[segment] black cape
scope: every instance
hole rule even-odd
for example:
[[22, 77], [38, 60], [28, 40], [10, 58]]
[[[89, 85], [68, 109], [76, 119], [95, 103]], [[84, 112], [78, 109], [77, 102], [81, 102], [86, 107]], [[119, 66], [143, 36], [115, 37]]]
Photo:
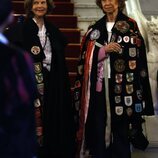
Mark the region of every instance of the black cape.
[[[53, 25], [45, 20], [45, 26], [47, 31], [46, 33], [49, 38], [51, 45], [52, 50], [52, 54], [51, 69], [49, 73], [49, 79], [45, 80], [45, 75], [44, 78], [45, 87], [44, 96], [43, 115], [44, 137], [44, 150], [47, 157], [52, 156], [63, 158], [69, 158], [73, 157], [74, 149], [74, 129], [72, 108], [71, 95], [70, 85], [68, 77], [68, 72], [66, 66], [64, 51], [66, 44], [67, 44], [65, 38], [59, 30]], [[31, 54], [33, 58], [35, 63], [42, 62], [45, 57], [40, 42], [38, 35], [38, 27], [32, 19], [27, 19], [27, 20], [14, 26], [8, 30], [5, 34], [12, 42], [21, 47], [27, 50]], [[40, 52], [38, 55], [34, 55], [31, 51], [32, 46], [37, 46], [40, 48]]]

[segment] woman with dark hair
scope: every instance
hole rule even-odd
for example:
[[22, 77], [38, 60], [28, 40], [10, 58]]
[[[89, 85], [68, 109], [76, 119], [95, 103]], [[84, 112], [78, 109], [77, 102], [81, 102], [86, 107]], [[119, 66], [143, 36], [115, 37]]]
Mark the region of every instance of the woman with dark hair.
[[68, 78], [68, 73], [66, 67], [64, 51], [65, 47], [67, 43], [62, 33], [54, 25], [47, 21], [46, 15], [51, 12], [54, 6], [52, 0], [25, 0], [24, 5], [26, 13], [26, 19], [22, 22], [17, 24], [5, 32], [6, 36], [15, 44], [23, 48], [28, 51], [31, 55], [33, 59], [34, 63], [34, 70], [38, 92], [38, 97], [35, 102], [36, 129], [41, 152], [40, 156], [46, 158], [50, 157], [59, 158], [73, 158], [74, 148], [74, 130], [72, 110], [72, 104], [71, 99], [70, 86]]
[[147, 63], [144, 41], [139, 31], [136, 21], [126, 16], [123, 12], [125, 5], [125, 0], [96, 0], [96, 4], [100, 7], [105, 15], [94, 24], [88, 28], [88, 30], [83, 38], [82, 42], [80, 60], [78, 67], [78, 75], [75, 83], [74, 96], [74, 106], [76, 110], [76, 121], [78, 117], [77, 145], [78, 143], [77, 153], [76, 157], [109, 158], [131, 158], [130, 141], [133, 145], [133, 146], [143, 150], [147, 147], [148, 142], [142, 133], [141, 125], [142, 121], [141, 115], [154, 115], [153, 106], [149, 82]]

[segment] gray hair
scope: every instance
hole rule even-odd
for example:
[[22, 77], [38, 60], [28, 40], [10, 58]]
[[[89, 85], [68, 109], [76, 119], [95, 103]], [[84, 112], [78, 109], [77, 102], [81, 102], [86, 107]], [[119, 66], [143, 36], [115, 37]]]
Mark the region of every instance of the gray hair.
[[[127, 0], [118, 0], [119, 10], [119, 11], [123, 11], [123, 10], [125, 7], [125, 1]], [[101, 3], [102, 0], [96, 0], [96, 4], [99, 8], [103, 9]]]

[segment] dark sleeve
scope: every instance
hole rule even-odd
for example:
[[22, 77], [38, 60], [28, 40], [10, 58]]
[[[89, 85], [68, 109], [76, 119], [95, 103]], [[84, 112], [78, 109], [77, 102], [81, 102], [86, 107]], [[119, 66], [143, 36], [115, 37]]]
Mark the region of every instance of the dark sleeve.
[[149, 79], [148, 67], [147, 62], [148, 62], [147, 60], [146, 49], [145, 45], [144, 40], [139, 31], [137, 24], [136, 25], [136, 30], [138, 33], [138, 39], [141, 41], [140, 46], [138, 44], [139, 56], [138, 63], [139, 75], [138, 73], [140, 80], [140, 82], [143, 94], [143, 98], [145, 102], [145, 106], [144, 113], [142, 114], [147, 115], [153, 115], [154, 113], [153, 103], [152, 98], [151, 89]]

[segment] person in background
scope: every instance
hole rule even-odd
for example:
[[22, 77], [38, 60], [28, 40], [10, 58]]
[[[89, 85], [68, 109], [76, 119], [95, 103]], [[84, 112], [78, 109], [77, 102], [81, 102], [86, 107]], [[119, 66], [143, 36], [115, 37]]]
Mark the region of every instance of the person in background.
[[123, 12], [125, 5], [125, 0], [96, 0], [96, 3], [105, 15], [91, 26], [88, 29], [82, 40], [80, 60], [78, 67], [78, 74], [75, 82], [74, 95], [73, 99], [76, 112], [75, 115], [77, 130], [77, 152], [76, 157], [109, 158], [131, 158], [130, 143], [132, 143], [134, 147], [144, 150], [148, 146], [148, 141], [143, 134], [141, 125], [143, 121], [141, 115], [153, 115], [154, 113], [151, 92], [149, 83], [146, 53], [144, 41], [139, 31], [136, 21], [126, 16]]
[[34, 63], [34, 71], [38, 93], [38, 98], [35, 103], [36, 127], [38, 140], [40, 147], [39, 153], [39, 157], [68, 158], [73, 157], [74, 151], [74, 144], [75, 140], [74, 133], [74, 124], [70, 84], [68, 76], [68, 72], [66, 66], [64, 53], [67, 42], [65, 38], [58, 28], [48, 21], [46, 15], [52, 11], [54, 5], [52, 0], [24, 0], [24, 6], [26, 13], [26, 17], [24, 21], [16, 24], [9, 28], [5, 33], [8, 38], [15, 44], [23, 48], [29, 52], [33, 59]]
[[37, 152], [37, 144], [35, 128], [34, 106], [34, 102], [36, 95], [35, 78], [33, 72], [33, 65], [31, 57], [29, 56], [27, 52], [20, 49], [10, 43], [3, 33], [4, 29], [11, 23], [13, 19], [12, 8], [12, 2], [9, 0], [0, 0], [0, 158], [36, 158]]

